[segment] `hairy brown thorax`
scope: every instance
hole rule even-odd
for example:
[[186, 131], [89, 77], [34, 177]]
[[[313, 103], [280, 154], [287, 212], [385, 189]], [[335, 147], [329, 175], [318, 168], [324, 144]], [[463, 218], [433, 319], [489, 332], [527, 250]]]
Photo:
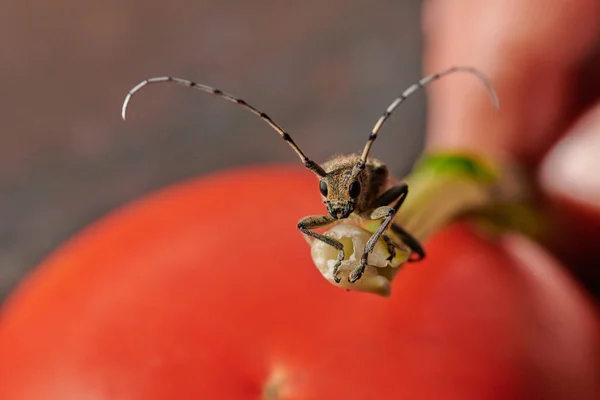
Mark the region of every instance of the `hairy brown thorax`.
[[[327, 205], [328, 203], [336, 207], [346, 207], [349, 203], [354, 213], [359, 214], [369, 209], [374, 200], [386, 189], [388, 182], [389, 174], [387, 166], [382, 162], [373, 158], [368, 159], [364, 169], [358, 173], [353, 178], [353, 171], [360, 158], [360, 154], [352, 154], [335, 156], [323, 164], [323, 168], [326, 172], [326, 176], [321, 178], [320, 182], [325, 182], [328, 188], [326, 197], [322, 193], [322, 200]], [[356, 181], [360, 186], [360, 194], [355, 198], [351, 197], [350, 188], [351, 184]]]

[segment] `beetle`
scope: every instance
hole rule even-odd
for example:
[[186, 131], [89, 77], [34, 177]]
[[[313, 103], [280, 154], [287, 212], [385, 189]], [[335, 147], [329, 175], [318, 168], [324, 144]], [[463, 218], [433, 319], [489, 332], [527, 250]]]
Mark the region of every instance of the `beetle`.
[[383, 238], [388, 245], [389, 261], [395, 257], [395, 245], [386, 232], [389, 228], [411, 251], [410, 261], [419, 261], [425, 257], [425, 252], [421, 244], [408, 232], [392, 220], [408, 195], [408, 185], [402, 182], [389, 188], [390, 174], [385, 162], [369, 157], [371, 148], [385, 122], [399, 105], [413, 93], [434, 81], [455, 72], [465, 72], [475, 75], [486, 87], [492, 99], [494, 107], [499, 107], [498, 97], [489, 79], [481, 72], [473, 67], [463, 66], [454, 66], [423, 78], [406, 89], [389, 105], [373, 127], [362, 152], [334, 157], [321, 165], [308, 158], [287, 132], [265, 113], [238, 97], [218, 89], [189, 80], [168, 76], [150, 78], [139, 83], [127, 93], [122, 108], [122, 118], [126, 120], [126, 112], [130, 101], [134, 94], [149, 84], [170, 82], [200, 90], [232, 102], [253, 113], [269, 124], [296, 153], [307, 168], [319, 177], [319, 190], [328, 214], [303, 217], [296, 226], [304, 234], [326, 243], [338, 250], [338, 256], [333, 268], [334, 280], [339, 283], [338, 271], [345, 256], [343, 245], [340, 241], [312, 230], [324, 227], [337, 221], [349, 218], [361, 220], [382, 220], [381, 224], [369, 239], [361, 256], [360, 264], [350, 273], [348, 280], [353, 283], [360, 279], [368, 263], [368, 257], [379, 239]]

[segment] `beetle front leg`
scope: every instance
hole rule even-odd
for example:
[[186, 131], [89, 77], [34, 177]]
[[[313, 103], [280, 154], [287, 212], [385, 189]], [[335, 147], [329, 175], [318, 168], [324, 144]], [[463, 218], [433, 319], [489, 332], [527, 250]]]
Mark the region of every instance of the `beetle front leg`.
[[389, 257], [385, 260], [390, 261], [391, 261], [395, 258], [396, 254], [396, 246], [390, 237], [384, 232], [381, 237], [385, 241], [389, 255]]
[[329, 215], [324, 215], [322, 216], [311, 216], [303, 218], [298, 224], [298, 228], [301, 232], [318, 240], [322, 241], [338, 250], [338, 256], [337, 261], [333, 268], [333, 279], [338, 284], [341, 280], [337, 275], [342, 262], [345, 257], [343, 246], [343, 244], [337, 240], [310, 230], [328, 225], [335, 221], [334, 218]]
[[[374, 201], [374, 208], [369, 212], [365, 213], [366, 217], [372, 220], [384, 219], [382, 223], [368, 241], [361, 257], [360, 265], [352, 271], [348, 278], [349, 282], [353, 283], [360, 279], [364, 272], [368, 261], [368, 256], [373, 250], [377, 242], [387, 229], [393, 220], [394, 217], [404, 201], [408, 193], [408, 186], [404, 183], [391, 188]], [[396, 199], [395, 203], [392, 207], [382, 204], [388, 204]]]

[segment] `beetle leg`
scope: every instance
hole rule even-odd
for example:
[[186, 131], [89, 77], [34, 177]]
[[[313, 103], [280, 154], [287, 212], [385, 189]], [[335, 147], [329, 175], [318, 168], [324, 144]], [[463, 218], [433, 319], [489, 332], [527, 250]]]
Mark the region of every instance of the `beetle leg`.
[[[404, 183], [389, 189], [373, 202], [373, 208], [364, 214], [369, 219], [374, 220], [383, 219], [382, 223], [368, 241], [363, 252], [359, 266], [354, 269], [349, 276], [349, 281], [353, 283], [360, 279], [365, 269], [368, 262], [368, 255], [372, 252], [375, 245], [380, 238], [392, 223], [394, 217], [404, 201], [408, 193], [408, 186]], [[411, 238], [406, 243], [411, 249], [420, 255], [424, 254], [419, 242], [401, 228], [400, 229], [407, 235], [401, 236], [402, 238], [407, 237]], [[385, 205], [395, 201], [394, 206]]]
[[313, 231], [311, 229], [322, 227], [330, 224], [335, 221], [334, 218], [329, 215], [325, 215], [321, 216], [309, 216], [302, 219], [297, 225], [299, 230], [303, 233], [316, 239], [326, 243], [338, 250], [338, 256], [337, 261], [333, 268], [333, 277], [336, 283], [338, 283], [342, 280], [337, 276], [339, 268], [345, 256], [342, 243], [337, 240]]

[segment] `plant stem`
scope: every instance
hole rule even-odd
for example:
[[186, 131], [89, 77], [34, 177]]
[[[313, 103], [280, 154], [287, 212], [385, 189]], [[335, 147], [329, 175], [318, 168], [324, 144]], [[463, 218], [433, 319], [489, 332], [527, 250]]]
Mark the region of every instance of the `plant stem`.
[[437, 231], [456, 219], [467, 216], [473, 217], [482, 226], [499, 231], [510, 229], [533, 235], [538, 234], [539, 221], [534, 212], [527, 203], [530, 194], [521, 173], [508, 165], [503, 165], [481, 156], [453, 153], [438, 153], [424, 155], [406, 179], [410, 189], [410, 193], [397, 215], [395, 221], [400, 224], [420, 241], [424, 241]]

